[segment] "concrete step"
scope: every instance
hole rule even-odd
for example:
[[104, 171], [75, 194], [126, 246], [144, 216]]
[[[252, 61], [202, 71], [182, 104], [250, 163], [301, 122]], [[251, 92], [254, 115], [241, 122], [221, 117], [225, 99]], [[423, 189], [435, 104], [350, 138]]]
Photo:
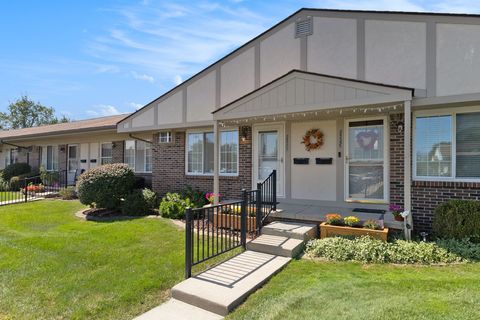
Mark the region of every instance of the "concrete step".
[[291, 260], [290, 258], [252, 251], [246, 251], [241, 254], [232, 258], [221, 264], [198, 275], [184, 281], [172, 288], [172, 298], [176, 299], [211, 312], [224, 316], [245, 300], [247, 296], [261, 286], [273, 275], [277, 272]]
[[171, 319], [180, 320], [220, 320], [224, 318], [217, 314], [211, 312], [191, 305], [175, 299], [171, 299], [166, 302], [155, 308], [133, 319], [136, 320], [173, 320]]
[[291, 222], [275, 221], [267, 225], [262, 228], [262, 234], [270, 235], [287, 237], [307, 241], [316, 237], [317, 235], [318, 226], [315, 224], [306, 224], [308, 223]]
[[260, 252], [286, 257], [295, 257], [300, 254], [303, 249], [304, 241], [300, 239], [296, 239], [282, 236], [278, 236], [265, 234], [262, 234], [257, 238], [247, 243], [247, 249], [253, 251]]

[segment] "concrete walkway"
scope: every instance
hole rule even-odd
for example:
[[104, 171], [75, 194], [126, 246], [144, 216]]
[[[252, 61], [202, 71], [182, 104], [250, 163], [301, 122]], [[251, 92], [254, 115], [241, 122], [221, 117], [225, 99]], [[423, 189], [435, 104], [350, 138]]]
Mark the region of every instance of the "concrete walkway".
[[272, 276], [283, 268], [290, 260], [301, 252], [306, 241], [314, 237], [317, 233], [317, 226], [312, 224], [305, 224], [285, 222], [274, 222], [262, 228], [262, 235], [247, 244], [248, 250], [208, 270], [190, 278], [174, 286], [171, 291], [172, 299], [135, 319], [146, 320], [173, 319], [221, 319], [246, 299], [252, 293], [268, 281]]

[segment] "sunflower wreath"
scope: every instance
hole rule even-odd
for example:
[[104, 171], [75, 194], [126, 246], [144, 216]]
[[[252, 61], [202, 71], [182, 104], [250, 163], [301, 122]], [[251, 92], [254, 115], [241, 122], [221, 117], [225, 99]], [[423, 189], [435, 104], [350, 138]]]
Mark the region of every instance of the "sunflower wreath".
[[314, 150], [319, 148], [323, 145], [324, 141], [323, 140], [324, 136], [322, 132], [318, 129], [312, 129], [308, 131], [307, 131], [305, 135], [304, 134], [303, 139], [301, 143], [305, 144], [305, 147], [307, 151], [309, 151]]

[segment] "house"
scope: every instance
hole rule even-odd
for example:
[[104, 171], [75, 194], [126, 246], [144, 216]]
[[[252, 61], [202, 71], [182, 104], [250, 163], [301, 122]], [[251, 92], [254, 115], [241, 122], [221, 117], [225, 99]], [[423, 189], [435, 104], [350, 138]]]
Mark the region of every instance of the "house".
[[[301, 9], [271, 28], [130, 115], [118, 120], [116, 131], [109, 127], [111, 138], [92, 137], [89, 141], [74, 139], [74, 135], [87, 137], [86, 133], [58, 136], [59, 154], [59, 168], [69, 168], [69, 145], [80, 145], [79, 167], [86, 169], [93, 164], [86, 157], [91, 147], [99, 152], [102, 140], [113, 143], [112, 150], [122, 145], [123, 160], [135, 166], [144, 163], [143, 171], [151, 171], [152, 188], [161, 194], [182, 189], [187, 185], [221, 194], [225, 198], [239, 198], [240, 190], [253, 188], [273, 170], [277, 172], [277, 196], [287, 215], [292, 208], [298, 208], [292, 219], [319, 220], [330, 210], [384, 210], [392, 203], [402, 205], [413, 213], [414, 227], [420, 230], [430, 230], [434, 207], [450, 198], [479, 199], [480, 191], [480, 119], [480, 15], [311, 9]], [[3, 137], [4, 146], [45, 146], [45, 142], [32, 143]], [[149, 145], [151, 156], [135, 162], [138, 156], [129, 150], [146, 154]], [[314, 212], [302, 213], [302, 206]]]
[[48, 171], [55, 171], [64, 172], [68, 184], [74, 184], [77, 176], [84, 171], [102, 164], [117, 162], [126, 162], [135, 170], [136, 175], [145, 178], [147, 184], [151, 184], [151, 151], [149, 137], [141, 134], [134, 136], [126, 133], [118, 134], [115, 125], [127, 115], [119, 115], [29, 128], [5, 131], [0, 131], [0, 143], [1, 147], [0, 158], [0, 170], [9, 164], [19, 162], [27, 163], [36, 170], [42, 166]]

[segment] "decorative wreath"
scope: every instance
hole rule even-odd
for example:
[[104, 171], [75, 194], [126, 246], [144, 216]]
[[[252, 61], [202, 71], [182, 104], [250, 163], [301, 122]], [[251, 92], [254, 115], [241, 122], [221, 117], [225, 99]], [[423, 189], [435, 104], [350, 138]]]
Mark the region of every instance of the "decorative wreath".
[[369, 151], [367, 150], [372, 150], [374, 146], [378, 139], [378, 135], [375, 131], [369, 130], [371, 131], [364, 131], [357, 134], [356, 137], [357, 144], [364, 150]]
[[301, 143], [305, 144], [305, 147], [307, 151], [309, 151], [314, 150], [319, 148], [323, 145], [324, 141], [323, 140], [324, 136], [322, 132], [318, 129], [312, 129], [308, 131], [307, 131], [305, 135], [304, 134], [303, 139]]

